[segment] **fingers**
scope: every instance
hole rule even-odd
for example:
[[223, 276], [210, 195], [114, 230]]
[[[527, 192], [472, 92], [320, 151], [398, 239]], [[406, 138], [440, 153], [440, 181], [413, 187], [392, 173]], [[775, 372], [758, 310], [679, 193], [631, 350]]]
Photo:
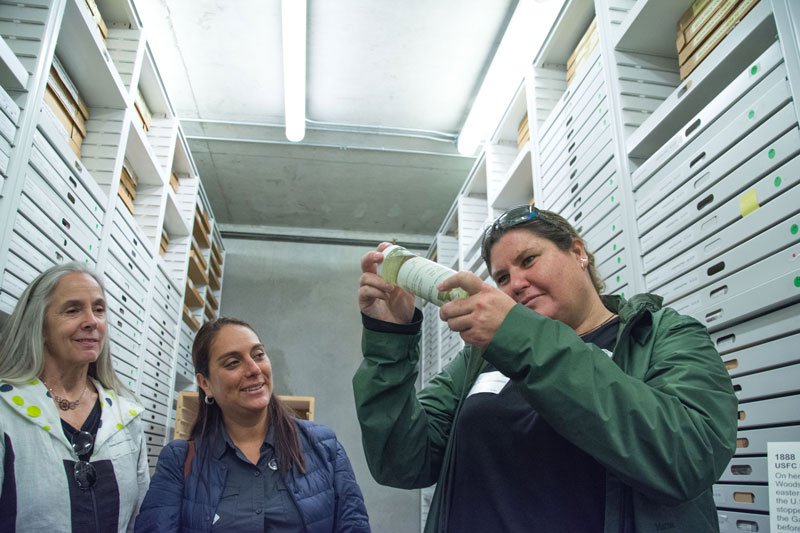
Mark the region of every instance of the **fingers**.
[[377, 273], [377, 264], [382, 262], [384, 258], [381, 252], [392, 244], [388, 242], [382, 242], [377, 246], [376, 251], [370, 251], [363, 255], [361, 259], [361, 268], [362, 272]]
[[438, 289], [444, 291], [459, 287], [465, 290], [468, 294], [473, 295], [478, 293], [486, 285], [478, 276], [471, 272], [458, 272], [458, 273], [445, 279], [439, 286]]

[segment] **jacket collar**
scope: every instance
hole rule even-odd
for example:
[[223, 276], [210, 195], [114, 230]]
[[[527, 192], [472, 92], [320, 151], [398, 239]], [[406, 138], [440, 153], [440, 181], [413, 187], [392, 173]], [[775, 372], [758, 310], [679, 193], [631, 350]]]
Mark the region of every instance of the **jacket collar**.
[[[60, 417], [47, 389], [39, 379], [35, 378], [21, 385], [14, 385], [0, 381], [0, 400], [6, 403], [12, 411], [18, 414], [23, 422], [32, 424], [47, 432], [71, 450], [71, 447], [62, 430]], [[95, 449], [99, 449], [106, 440], [142, 415], [144, 408], [128, 398], [118, 397], [113, 390], [104, 388], [97, 379], [90, 378], [98, 393], [101, 409], [101, 424], [95, 439]]]
[[652, 314], [662, 308], [663, 298], [652, 294], [644, 293], [635, 295], [629, 300], [617, 295], [605, 295], [600, 297], [604, 305], [619, 316], [622, 326], [619, 330], [617, 339], [621, 338], [629, 333], [640, 345], [645, 343], [652, 330]]

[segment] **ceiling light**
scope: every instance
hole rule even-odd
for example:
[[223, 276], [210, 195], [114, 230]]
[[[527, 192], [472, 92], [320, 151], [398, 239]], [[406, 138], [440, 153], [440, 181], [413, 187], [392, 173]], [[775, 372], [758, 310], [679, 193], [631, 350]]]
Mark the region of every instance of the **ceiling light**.
[[307, 7], [306, 0], [282, 0], [281, 6], [282, 22], [284, 89], [286, 136], [290, 141], [299, 142], [304, 138], [305, 132], [306, 67], [306, 15]]
[[460, 154], [473, 156], [480, 145], [491, 136], [508, 106], [555, 20], [564, 0], [520, 0], [514, 12], [459, 135], [457, 147]]

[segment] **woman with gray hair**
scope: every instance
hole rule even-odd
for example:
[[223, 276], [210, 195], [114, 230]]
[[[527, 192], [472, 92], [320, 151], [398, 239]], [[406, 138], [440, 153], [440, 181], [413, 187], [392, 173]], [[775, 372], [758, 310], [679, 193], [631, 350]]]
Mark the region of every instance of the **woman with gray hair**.
[[143, 409], [114, 373], [107, 334], [107, 304], [101, 278], [80, 263], [67, 263], [50, 268], [35, 279], [22, 294], [0, 337], [0, 522], [0, 531], [31, 530], [70, 531], [125, 531], [130, 529], [149, 482], [146, 446], [141, 419]]

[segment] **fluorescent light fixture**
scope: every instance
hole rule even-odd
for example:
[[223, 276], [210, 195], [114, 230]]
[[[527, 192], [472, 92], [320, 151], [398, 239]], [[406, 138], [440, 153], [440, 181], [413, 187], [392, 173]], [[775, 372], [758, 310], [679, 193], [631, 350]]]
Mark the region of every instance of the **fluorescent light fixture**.
[[306, 20], [307, 4], [306, 0], [281, 0], [283, 56], [284, 90], [286, 136], [290, 141], [297, 142], [301, 141], [305, 135], [306, 66]]
[[460, 154], [473, 156], [480, 145], [492, 135], [537, 53], [565, 0], [520, 0], [514, 12], [459, 135], [457, 147]]

